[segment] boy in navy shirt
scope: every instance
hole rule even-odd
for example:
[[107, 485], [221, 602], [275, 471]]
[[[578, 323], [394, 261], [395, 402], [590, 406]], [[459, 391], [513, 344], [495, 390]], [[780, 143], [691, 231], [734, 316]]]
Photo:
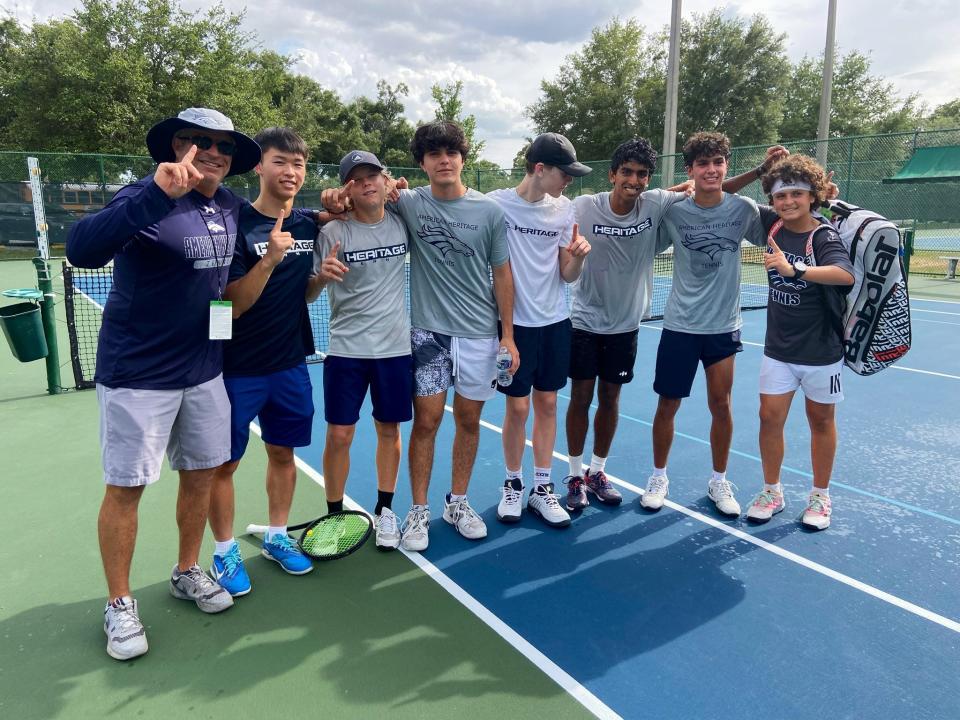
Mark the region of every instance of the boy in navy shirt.
[[145, 486], [158, 480], [164, 451], [180, 477], [177, 511], [179, 555], [170, 580], [170, 592], [176, 598], [194, 601], [203, 612], [218, 612], [232, 606], [232, 597], [197, 566], [214, 469], [229, 458], [229, 406], [222, 378], [222, 348], [215, 330], [213, 302], [223, 298], [242, 200], [220, 184], [226, 176], [248, 172], [260, 161], [260, 149], [251, 138], [234, 130], [231, 120], [213, 109], [190, 108], [153, 126], [147, 136], [147, 147], [158, 165], [155, 173], [121, 189], [105, 208], [72, 227], [66, 246], [68, 261], [79, 267], [101, 267], [113, 260], [113, 283], [105, 307], [98, 345], [96, 379], [100, 414], [102, 457], [106, 487], [98, 523], [100, 546], [109, 593], [104, 619], [108, 655], [123, 661], [146, 653], [148, 645], [136, 602], [130, 595], [129, 574], [136, 538], [138, 505]]
[[258, 416], [268, 458], [266, 483], [268, 498], [269, 528], [264, 537], [261, 555], [280, 564], [289, 574], [306, 574], [313, 569], [310, 561], [287, 534], [287, 525], [296, 479], [293, 448], [310, 445], [313, 414], [312, 388], [304, 358], [315, 350], [305, 297], [312, 268], [317, 225], [306, 215], [292, 213], [293, 201], [304, 182], [309, 148], [291, 129], [274, 127], [261, 131], [255, 138], [262, 150], [262, 159], [255, 169], [261, 181], [258, 199], [240, 210], [239, 232], [225, 296], [232, 304], [233, 336], [224, 349], [224, 381], [231, 405], [231, 451], [229, 461], [217, 470], [211, 494], [209, 519], [216, 543], [210, 574], [235, 597], [248, 593], [252, 587], [233, 533], [234, 509], [233, 476], [248, 444], [251, 421]]

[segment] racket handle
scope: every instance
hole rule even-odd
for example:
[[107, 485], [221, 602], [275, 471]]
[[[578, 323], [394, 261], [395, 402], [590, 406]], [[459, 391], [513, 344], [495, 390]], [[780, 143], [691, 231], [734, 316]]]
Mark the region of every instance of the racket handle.
[[263, 534], [268, 530], [269, 526], [265, 525], [249, 524], [246, 528], [246, 534]]

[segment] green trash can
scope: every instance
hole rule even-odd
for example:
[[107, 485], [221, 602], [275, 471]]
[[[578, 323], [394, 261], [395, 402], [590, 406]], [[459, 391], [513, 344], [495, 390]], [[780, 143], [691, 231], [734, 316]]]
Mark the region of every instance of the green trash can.
[[15, 358], [22, 362], [28, 362], [44, 358], [48, 355], [48, 348], [44, 335], [40, 309], [37, 304], [30, 302], [23, 302], [0, 307], [0, 325]]

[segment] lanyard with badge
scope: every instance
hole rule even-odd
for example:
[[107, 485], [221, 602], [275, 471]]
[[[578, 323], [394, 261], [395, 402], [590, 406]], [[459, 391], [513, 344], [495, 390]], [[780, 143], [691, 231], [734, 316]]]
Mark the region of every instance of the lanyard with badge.
[[224, 250], [222, 259], [217, 250], [215, 240], [208, 224], [206, 216], [201, 208], [196, 208], [203, 219], [205, 227], [210, 238], [216, 265], [218, 291], [216, 300], [210, 301], [209, 316], [209, 340], [230, 340], [232, 336], [232, 302], [223, 298], [223, 276], [222, 267], [226, 262], [229, 249], [229, 233], [226, 220], [222, 208], [218, 204], [218, 209], [224, 232]]

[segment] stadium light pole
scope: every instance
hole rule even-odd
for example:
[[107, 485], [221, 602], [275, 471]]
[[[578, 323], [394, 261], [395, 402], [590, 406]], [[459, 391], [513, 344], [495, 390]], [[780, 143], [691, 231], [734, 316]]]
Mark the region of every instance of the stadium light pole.
[[826, 166], [830, 123], [830, 117], [832, 98], [832, 82], [834, 59], [837, 0], [829, 0], [826, 42], [824, 55], [822, 89], [820, 105], [817, 138], [817, 160], [821, 166]]
[[[671, 24], [669, 45], [667, 75], [664, 132], [662, 151], [662, 156], [672, 156], [675, 152], [676, 143], [678, 102], [679, 58], [679, 47], [681, 20], [681, 0], [672, 0]], [[671, 157], [668, 164], [662, 165], [662, 187], [668, 187], [673, 186], [674, 164], [674, 159]]]

